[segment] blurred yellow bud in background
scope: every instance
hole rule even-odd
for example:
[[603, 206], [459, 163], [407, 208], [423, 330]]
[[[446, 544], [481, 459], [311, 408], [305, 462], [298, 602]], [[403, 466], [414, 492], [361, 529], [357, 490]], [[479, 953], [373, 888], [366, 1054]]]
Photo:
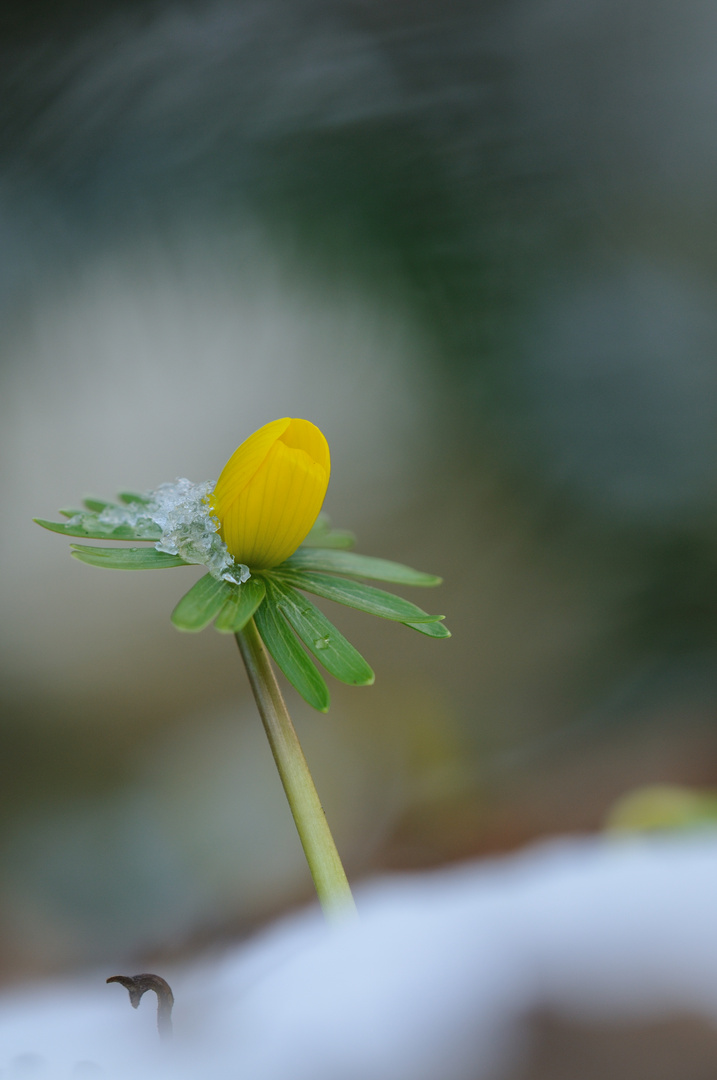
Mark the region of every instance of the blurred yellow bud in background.
[[283, 418], [266, 424], [242, 443], [226, 464], [211, 496], [213, 512], [219, 521], [221, 535], [234, 559], [254, 569], [266, 569], [280, 564], [294, 552], [308, 534], [320, 511], [329, 482], [330, 470], [329, 447], [323, 434], [313, 423], [302, 419]]

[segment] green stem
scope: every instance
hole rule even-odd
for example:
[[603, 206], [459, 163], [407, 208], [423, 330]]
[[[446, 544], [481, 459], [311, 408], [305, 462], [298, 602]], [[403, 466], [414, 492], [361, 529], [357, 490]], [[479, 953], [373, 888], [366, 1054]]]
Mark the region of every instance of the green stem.
[[277, 767], [291, 810], [321, 905], [327, 917], [331, 919], [355, 912], [355, 906], [347, 879], [306, 761], [263, 642], [254, 622], [251, 618], [244, 629], [235, 635]]

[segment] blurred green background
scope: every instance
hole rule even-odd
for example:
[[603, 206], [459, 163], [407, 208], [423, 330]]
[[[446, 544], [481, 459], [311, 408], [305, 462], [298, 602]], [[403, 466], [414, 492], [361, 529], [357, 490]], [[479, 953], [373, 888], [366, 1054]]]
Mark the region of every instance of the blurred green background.
[[178, 476], [210, 480], [249, 432], [279, 415], [307, 416], [326, 432], [334, 465], [326, 507], [337, 525], [358, 533], [360, 549], [445, 576], [429, 606], [445, 613], [454, 638], [441, 643], [345, 610], [335, 620], [377, 670], [374, 688], [351, 690], [333, 683], [330, 715], [313, 715], [289, 689], [288, 700], [351, 879], [510, 849], [547, 834], [600, 828], [614, 801], [643, 783], [717, 784], [717, 305], [717, 11], [701, 0], [396, 3], [262, 0], [52, 5], [32, 2], [3, 9], [0, 107], [0, 406], [1, 488], [0, 965], [4, 979], [115, 960], [170, 958], [240, 934], [312, 895], [310, 881], [232, 639], [177, 634], [168, 616], [195, 571], [148, 575], [101, 572], [72, 561], [67, 543], [31, 524], [86, 495], [149, 488]]

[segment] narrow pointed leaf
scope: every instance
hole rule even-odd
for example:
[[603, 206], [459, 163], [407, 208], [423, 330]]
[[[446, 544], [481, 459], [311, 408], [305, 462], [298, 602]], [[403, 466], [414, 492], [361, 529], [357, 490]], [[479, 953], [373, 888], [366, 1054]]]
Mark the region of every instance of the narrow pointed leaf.
[[72, 545], [72, 555], [81, 561], [93, 565], [111, 569], [138, 570], [168, 568], [178, 566], [188, 565], [182, 557], [156, 551], [154, 547], [140, 548], [115, 548], [93, 547], [81, 545]]
[[143, 505], [147, 505], [150, 501], [149, 497], [143, 494], [134, 492], [121, 492], [118, 496], [122, 503], [126, 505], [138, 504]]
[[162, 534], [160, 527], [147, 520], [140, 522], [135, 525], [124, 524], [114, 525], [97, 521], [96, 515], [81, 511], [76, 516], [81, 515], [81, 522], [72, 525], [72, 519], [68, 522], [52, 522], [41, 519], [34, 519], [36, 523], [48, 530], [70, 536], [92, 539], [139, 540], [159, 540]]
[[254, 614], [264, 599], [266, 592], [265, 582], [260, 577], [252, 577], [242, 584], [233, 588], [231, 594], [225, 602], [215, 622], [215, 629], [220, 632], [227, 633], [236, 633], [240, 631]]
[[[68, 529], [68, 525], [64, 522], [54, 522], [42, 519], [36, 518], [32, 520], [45, 529], [62, 534], [67, 535], [77, 536], [78, 532], [72, 528]], [[84, 530], [78, 535], [87, 535]]]
[[264, 603], [257, 609], [255, 617], [257, 628], [271, 655], [288, 680], [308, 703], [319, 711], [324, 712], [328, 711], [330, 699], [328, 688], [322, 677], [283, 618], [274, 609], [270, 603]]
[[373, 671], [361, 655], [313, 603], [290, 586], [270, 582], [270, 595], [274, 604], [287, 619], [300, 638], [323, 666], [336, 678], [351, 685], [371, 685], [375, 678]]
[[348, 530], [332, 530], [328, 515], [321, 513], [314, 525], [302, 543], [301, 547], [320, 548], [329, 548], [348, 549], [353, 547], [355, 543], [355, 535]]
[[110, 506], [117, 505], [107, 501], [94, 498], [87, 498], [83, 500], [83, 504], [86, 509], [93, 512], [98, 513]]
[[297, 588], [377, 616], [407, 623], [424, 622], [428, 623], [440, 620], [443, 616], [430, 615], [410, 602], [394, 595], [359, 582], [317, 573], [300, 571], [292, 569], [286, 563], [272, 572], [282, 581]]
[[318, 571], [323, 571], [405, 585], [426, 587], [440, 584], [442, 579], [435, 575], [431, 575], [394, 562], [346, 551], [312, 550], [304, 550], [300, 548], [282, 565], [290, 567]]
[[449, 638], [452, 636], [450, 632], [442, 622], [420, 623], [412, 623], [408, 622], [403, 624], [429, 637], [436, 638]]
[[228, 582], [216, 580], [209, 572], [198, 580], [186, 594], [182, 597], [172, 613], [171, 620], [180, 631], [197, 632], [205, 628], [220, 612], [235, 586]]
[[321, 511], [318, 515], [308, 535], [310, 536], [315, 534], [327, 532], [331, 530], [331, 520], [329, 516], [325, 511]]
[[309, 534], [302, 543], [301, 548], [332, 549], [349, 549], [353, 547], [356, 541], [355, 535], [347, 530], [334, 530], [314, 536]]

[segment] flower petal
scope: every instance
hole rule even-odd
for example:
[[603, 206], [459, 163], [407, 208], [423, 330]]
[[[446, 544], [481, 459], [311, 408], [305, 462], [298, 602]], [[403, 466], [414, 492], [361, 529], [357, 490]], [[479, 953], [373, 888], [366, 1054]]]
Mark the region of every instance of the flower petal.
[[227, 462], [215, 486], [211, 499], [216, 516], [222, 521], [235, 501], [261, 466], [273, 445], [292, 423], [291, 418], [282, 418], [265, 425], [246, 439], [237, 449]]
[[309, 532], [319, 513], [329, 481], [330, 461], [328, 445], [322, 433], [307, 420], [285, 419], [266, 426], [239, 447], [225, 468], [211, 498], [215, 514], [220, 522], [222, 538], [235, 559], [255, 569], [267, 569], [280, 563], [293, 553]]

